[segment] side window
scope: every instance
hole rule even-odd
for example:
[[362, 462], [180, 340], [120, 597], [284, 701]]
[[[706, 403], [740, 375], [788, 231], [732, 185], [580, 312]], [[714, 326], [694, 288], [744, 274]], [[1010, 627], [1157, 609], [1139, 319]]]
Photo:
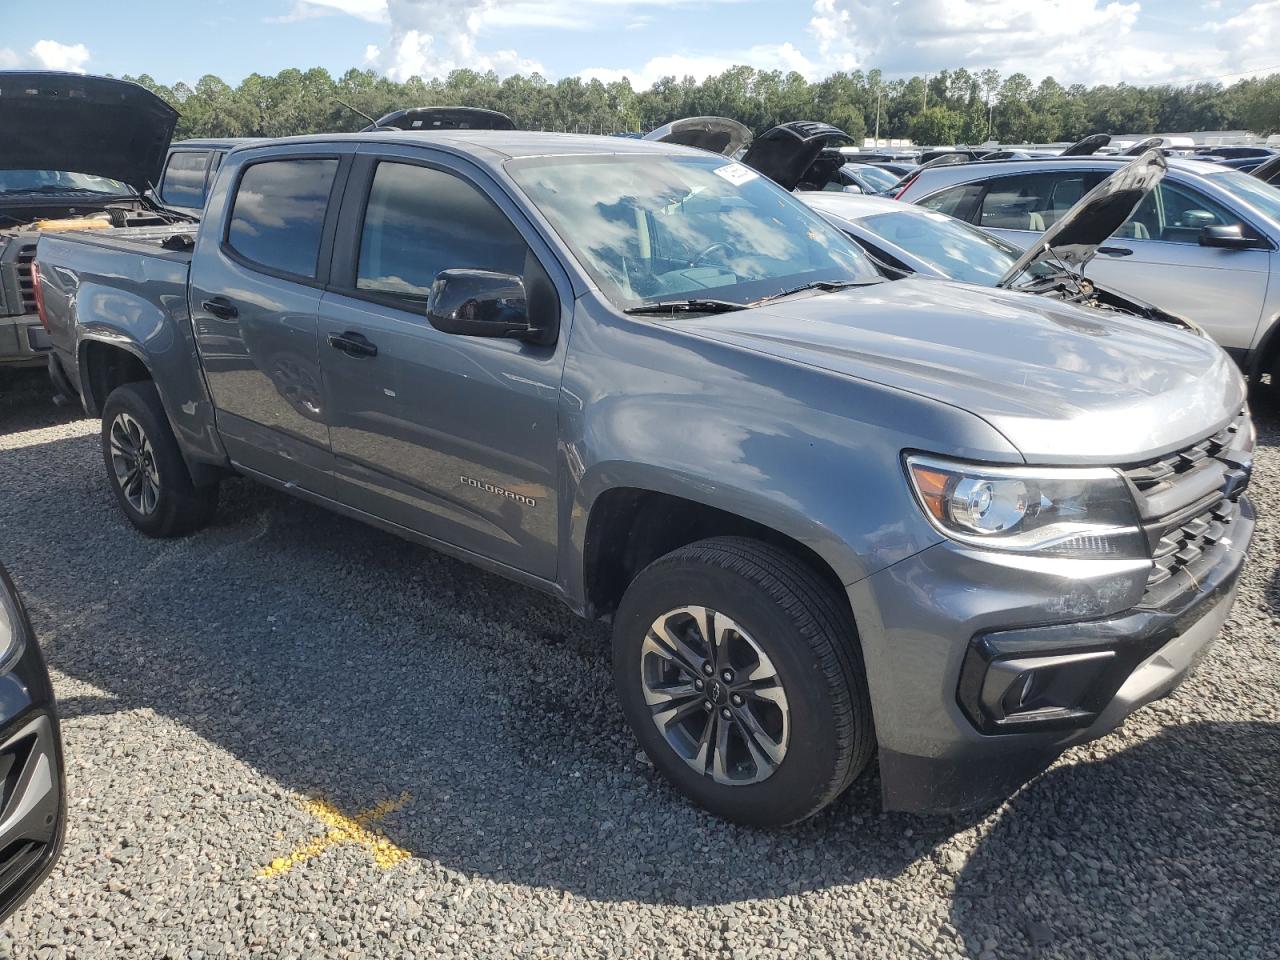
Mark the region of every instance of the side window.
[[315, 278], [322, 231], [332, 185], [338, 166], [338, 159], [289, 159], [255, 163], [245, 169], [238, 185], [227, 236], [227, 245], [248, 260], [268, 268], [307, 278]]
[[1065, 171], [1045, 173], [1024, 174], [993, 179], [988, 183], [978, 222], [983, 227], [1041, 232], [1051, 226], [1088, 192], [1101, 179], [1097, 174], [1085, 171]]
[[1132, 239], [1149, 239], [1192, 244], [1198, 244], [1200, 231], [1204, 226], [1237, 224], [1240, 220], [1223, 207], [1196, 191], [1166, 181], [1160, 183], [1142, 202], [1116, 235]]
[[166, 204], [191, 208], [203, 208], [205, 197], [205, 169], [209, 154], [204, 151], [180, 151], [171, 153], [162, 178], [161, 200]]
[[416, 302], [425, 301], [437, 274], [446, 269], [481, 269], [519, 276], [525, 273], [527, 245], [510, 220], [480, 189], [462, 178], [436, 169], [388, 161], [377, 164], [362, 228], [356, 283], [359, 290], [406, 297]]
[[949, 188], [920, 202], [919, 206], [940, 213], [966, 220], [971, 220], [976, 201], [983, 189], [981, 184], [967, 184]]

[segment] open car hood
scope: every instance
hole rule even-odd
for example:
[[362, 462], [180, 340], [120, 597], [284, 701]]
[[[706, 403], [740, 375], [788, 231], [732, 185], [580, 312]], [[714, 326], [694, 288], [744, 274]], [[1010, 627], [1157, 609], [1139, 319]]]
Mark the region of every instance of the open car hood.
[[1017, 280], [1037, 262], [1045, 260], [1078, 274], [1093, 257], [1101, 245], [1119, 229], [1167, 172], [1167, 162], [1159, 150], [1152, 149], [1115, 172], [1087, 194], [1032, 244], [1012, 266], [996, 286], [1011, 289]]
[[688, 146], [731, 157], [751, 139], [751, 132], [745, 125], [729, 118], [707, 116], [678, 119], [658, 128], [645, 135], [642, 139]]
[[1249, 173], [1264, 182], [1280, 185], [1280, 154], [1263, 161]]
[[0, 71], [0, 129], [4, 141], [0, 151], [0, 169], [49, 170], [75, 172], [119, 180], [133, 187], [140, 194], [159, 180], [179, 113], [149, 90], [131, 82], [85, 75], [40, 71]]
[[811, 182], [816, 190], [829, 180], [846, 160], [836, 148], [840, 142], [851, 142], [852, 138], [839, 128], [826, 123], [814, 121], [794, 121], [773, 127], [754, 139], [740, 161], [773, 180], [787, 190], [794, 190], [803, 183]]
[[498, 111], [471, 107], [420, 107], [395, 111], [384, 116], [360, 132], [367, 132], [384, 129], [409, 131], [451, 129], [513, 130], [516, 126], [510, 117]]

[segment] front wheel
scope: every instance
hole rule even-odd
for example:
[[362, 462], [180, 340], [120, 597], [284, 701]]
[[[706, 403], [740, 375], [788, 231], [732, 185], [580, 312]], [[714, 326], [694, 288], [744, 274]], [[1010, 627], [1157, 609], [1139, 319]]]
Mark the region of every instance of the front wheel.
[[144, 534], [154, 537], [173, 537], [189, 533], [206, 525], [216, 510], [218, 491], [217, 485], [195, 487], [168, 421], [154, 383], [148, 381], [125, 384], [112, 391], [102, 408], [102, 451], [109, 478], [120, 506], [132, 524]]
[[715, 814], [734, 821], [761, 826], [785, 825], [811, 816], [838, 796], [868, 764], [875, 744], [870, 703], [852, 619], [834, 588], [792, 555], [756, 540], [724, 537], [697, 542], [660, 558], [635, 577], [620, 605], [614, 627], [614, 680], [623, 709], [640, 743], [657, 768], [683, 793]]

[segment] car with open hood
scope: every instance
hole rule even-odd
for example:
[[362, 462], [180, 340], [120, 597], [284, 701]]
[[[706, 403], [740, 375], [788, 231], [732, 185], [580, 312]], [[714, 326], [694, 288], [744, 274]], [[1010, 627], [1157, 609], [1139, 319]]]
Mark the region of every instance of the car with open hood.
[[919, 278], [889, 281], [849, 237], [756, 169], [702, 149], [630, 139], [490, 129], [294, 137], [231, 151], [218, 172], [200, 224], [127, 241], [102, 232], [42, 236], [37, 253], [44, 319], [88, 413], [101, 421], [104, 478], [126, 522], [150, 537], [194, 535], [216, 515], [220, 481], [235, 473], [479, 565], [611, 624], [614, 690], [639, 745], [679, 791], [722, 816], [757, 825], [789, 824], [824, 808], [876, 762], [886, 808], [938, 812], [999, 801], [1070, 746], [1103, 734], [1186, 677], [1230, 613], [1254, 520], [1247, 493], [1254, 439], [1241, 373], [1213, 341], [1186, 329], [1018, 292]]
[[[1259, 178], [1217, 164], [1168, 156], [1164, 177], [1078, 269], [1091, 281], [1150, 302], [1193, 321], [1219, 342], [1255, 380], [1280, 369], [1280, 191]], [[989, 161], [920, 169], [898, 188], [894, 197], [970, 222], [1022, 249], [1034, 245], [1097, 185], [1131, 161], [1128, 157], [1093, 155], [1034, 160]]]
[[797, 195], [861, 245], [891, 278], [919, 275], [1033, 293], [1081, 305], [1125, 312], [1148, 319], [1192, 327], [1188, 320], [1088, 279], [1083, 271], [1104, 244], [1162, 178], [1168, 166], [1158, 151], [1151, 151], [1118, 170], [1090, 192], [1025, 251], [969, 223], [943, 213], [893, 199], [829, 192], [804, 192]]
[[108, 78], [44, 71], [0, 71], [0, 127], [5, 141], [0, 149], [0, 366], [45, 364], [50, 344], [37, 319], [36, 294], [30, 266], [41, 231], [108, 230], [171, 223], [173, 216], [158, 208], [146, 195], [159, 180], [178, 113], [161, 99], [137, 84]]

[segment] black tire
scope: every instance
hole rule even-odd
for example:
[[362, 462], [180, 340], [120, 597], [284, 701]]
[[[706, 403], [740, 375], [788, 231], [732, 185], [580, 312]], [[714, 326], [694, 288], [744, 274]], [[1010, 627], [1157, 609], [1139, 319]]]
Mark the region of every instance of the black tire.
[[[216, 511], [218, 496], [217, 484], [195, 487], [168, 421], [154, 383], [147, 381], [125, 384], [112, 391], [103, 406], [101, 438], [103, 456], [109, 479], [123, 512], [137, 529], [148, 536], [162, 538], [182, 536], [206, 526]], [[129, 456], [121, 457], [119, 452], [132, 453], [133, 447], [117, 438], [113, 449], [112, 429], [125, 430], [127, 440], [133, 438], [133, 424], [144, 442], [140, 451], [155, 494], [142, 499], [136, 494], [143, 481], [126, 484], [116, 469]]]
[[[748, 538], [726, 537], [699, 541], [665, 555], [644, 569], [631, 583], [617, 611], [613, 633], [613, 676], [622, 708], [645, 752], [674, 786], [699, 805], [728, 820], [756, 826], [781, 826], [811, 817], [843, 792], [869, 764], [875, 744], [871, 707], [854, 622], [837, 591], [807, 565], [781, 549]], [[753, 647], [766, 654], [785, 696], [789, 726], [784, 752], [769, 774], [756, 782], [718, 782], [711, 773], [695, 769], [699, 761], [679, 752], [652, 716], [663, 707], [649, 707], [645, 695], [656, 687], [647, 671], [655, 664], [650, 627], [667, 613], [691, 605], [708, 608], [737, 622]], [[682, 678], [686, 673], [669, 658], [657, 657], [656, 666]], [[736, 711], [723, 712], [735, 736], [743, 738]], [[697, 726], [697, 713], [689, 711], [687, 723]], [[683, 635], [696, 641], [699, 631]], [[715, 696], [727, 695], [717, 684]]]

